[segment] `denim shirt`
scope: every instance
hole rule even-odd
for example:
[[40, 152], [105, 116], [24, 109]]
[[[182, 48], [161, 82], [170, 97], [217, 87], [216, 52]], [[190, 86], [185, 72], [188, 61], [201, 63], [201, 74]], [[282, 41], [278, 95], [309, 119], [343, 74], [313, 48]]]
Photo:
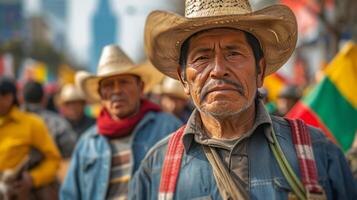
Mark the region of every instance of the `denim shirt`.
[[[284, 177], [278, 165], [276, 160], [269, 147], [269, 142], [274, 142], [266, 138], [263, 132], [255, 132], [248, 140], [248, 160], [249, 176], [248, 187], [250, 199], [272, 199], [277, 200], [284, 199], [288, 199], [288, 194], [293, 191]], [[352, 199], [357, 199], [357, 184], [354, 180], [341, 149], [332, 143], [317, 129], [308, 127], [311, 137], [314, 154], [318, 171], [318, 178], [319, 182], [324, 189], [328, 199], [332, 200], [339, 199], [343, 200]], [[212, 172], [212, 168], [207, 159], [200, 144], [192, 142], [189, 149], [185, 149], [182, 159], [180, 173], [177, 182], [174, 199], [221, 199], [221, 197]], [[158, 195], [163, 162], [170, 136], [160, 142], [151, 149], [137, 171], [130, 184], [129, 191], [129, 199], [158, 199]], [[291, 130], [289, 124], [282, 118], [272, 116], [272, 123], [280, 145], [288, 161], [297, 175], [300, 177], [298, 162], [291, 135]]]
[[[107, 138], [97, 133], [97, 127], [93, 125], [81, 138], [75, 149], [68, 172], [60, 191], [60, 199], [66, 200], [71, 199], [100, 200], [106, 198], [109, 181], [111, 162], [111, 149]], [[182, 123], [175, 117], [163, 112], [148, 112], [135, 128], [133, 132], [133, 138], [131, 143], [132, 155], [132, 175], [137, 169], [141, 161], [149, 149], [157, 142], [177, 129]]]

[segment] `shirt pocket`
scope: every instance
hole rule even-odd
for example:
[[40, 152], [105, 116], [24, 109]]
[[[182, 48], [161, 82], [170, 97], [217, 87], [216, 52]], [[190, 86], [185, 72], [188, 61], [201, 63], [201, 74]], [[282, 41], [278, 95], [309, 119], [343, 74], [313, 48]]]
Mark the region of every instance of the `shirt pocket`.
[[98, 159], [97, 157], [84, 157], [83, 160], [83, 172], [85, 172], [85, 173], [91, 170], [95, 164]]

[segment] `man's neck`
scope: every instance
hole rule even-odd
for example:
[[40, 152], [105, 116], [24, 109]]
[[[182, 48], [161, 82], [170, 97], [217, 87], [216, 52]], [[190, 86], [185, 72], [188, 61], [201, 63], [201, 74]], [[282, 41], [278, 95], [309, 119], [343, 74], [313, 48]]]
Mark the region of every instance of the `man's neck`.
[[256, 109], [255, 103], [252, 103], [252, 105], [243, 111], [238, 114], [226, 117], [217, 117], [201, 112], [200, 113], [201, 119], [204, 127], [206, 131], [212, 138], [223, 139], [227, 139], [240, 138], [243, 134], [247, 132], [253, 127], [255, 119]]

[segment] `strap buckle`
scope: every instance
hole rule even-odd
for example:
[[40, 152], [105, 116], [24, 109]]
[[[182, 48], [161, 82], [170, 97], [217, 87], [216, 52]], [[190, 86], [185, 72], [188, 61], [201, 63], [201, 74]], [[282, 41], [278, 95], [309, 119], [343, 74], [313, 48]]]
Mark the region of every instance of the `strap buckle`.
[[311, 193], [310, 191], [306, 190], [306, 194], [307, 200], [326, 200], [327, 198], [324, 190], [321, 187], [321, 193], [315, 193], [317, 192]]

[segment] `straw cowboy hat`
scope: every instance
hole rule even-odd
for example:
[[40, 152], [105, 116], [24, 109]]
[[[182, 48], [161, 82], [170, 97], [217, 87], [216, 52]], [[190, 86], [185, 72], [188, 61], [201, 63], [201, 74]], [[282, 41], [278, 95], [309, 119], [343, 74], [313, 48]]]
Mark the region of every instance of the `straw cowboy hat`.
[[135, 65], [133, 61], [116, 45], [108, 45], [103, 48], [101, 56], [99, 62], [96, 75], [91, 74], [82, 72], [76, 75], [76, 84], [79, 85], [85, 95], [90, 99], [95, 102], [100, 100], [99, 92], [98, 94], [99, 83], [102, 79], [118, 75], [124, 75], [126, 74], [135, 75], [141, 78], [144, 83], [144, 92], [161, 80], [156, 80], [156, 76], [161, 73], [155, 69], [152, 65]]
[[84, 95], [81, 90], [74, 85], [72, 84], [67, 84], [63, 86], [60, 93], [58, 97], [58, 100], [60, 104], [63, 104], [67, 102], [76, 101], [86, 101], [86, 99]]
[[166, 94], [174, 96], [180, 98], [184, 99], [188, 99], [188, 97], [185, 93], [183, 89], [183, 87], [181, 83], [177, 80], [169, 77], [166, 77], [163, 81], [161, 86], [161, 90], [160, 93], [162, 94]]
[[182, 45], [184, 41], [197, 32], [214, 28], [233, 28], [248, 32], [255, 36], [259, 41], [265, 57], [266, 65], [265, 77], [277, 70], [288, 60], [295, 48], [297, 40], [297, 24], [295, 16], [287, 6], [281, 5], [275, 5], [253, 12], [248, 0], [186, 0], [185, 9], [185, 17], [166, 11], [153, 11], [147, 18], [145, 29], [145, 50], [152, 63], [163, 73], [178, 80], [177, 71], [179, 67], [179, 58]]

